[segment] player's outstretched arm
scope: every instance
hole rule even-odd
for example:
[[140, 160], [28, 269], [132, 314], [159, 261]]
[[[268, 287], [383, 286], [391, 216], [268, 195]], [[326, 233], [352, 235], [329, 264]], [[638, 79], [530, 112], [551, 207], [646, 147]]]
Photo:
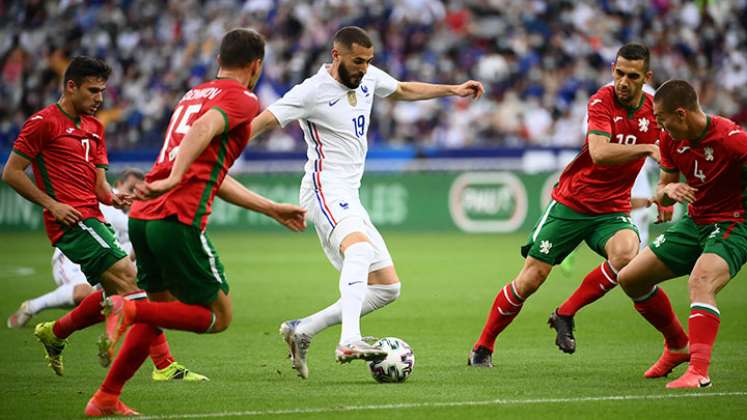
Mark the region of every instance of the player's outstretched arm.
[[479, 81], [470, 80], [459, 85], [454, 85], [434, 84], [419, 82], [399, 82], [397, 90], [388, 97], [397, 100], [413, 101], [429, 99], [446, 96], [472, 97], [475, 100], [480, 98], [484, 92], [484, 87]]
[[657, 185], [656, 198], [657, 202], [665, 206], [670, 206], [676, 202], [691, 203], [695, 201], [695, 193], [697, 189], [686, 184], [678, 182], [680, 177], [679, 171], [675, 172], [669, 172], [661, 170], [660, 177]]
[[220, 198], [234, 205], [264, 214], [274, 219], [292, 231], [302, 231], [306, 228], [305, 217], [306, 210], [296, 205], [281, 203], [276, 203], [248, 189], [232, 177], [227, 174], [217, 193]]
[[660, 155], [658, 146], [653, 144], [641, 144], [627, 145], [612, 143], [607, 136], [596, 134], [588, 134], [588, 147], [590, 155], [594, 164], [601, 165], [615, 165], [625, 163], [648, 156], [659, 162], [660, 160]]
[[80, 221], [81, 215], [75, 208], [66, 204], [57, 201], [34, 185], [25, 172], [31, 161], [15, 153], [11, 153], [3, 170], [2, 179], [23, 197], [30, 201], [43, 207], [52, 213], [56, 220], [68, 226], [76, 223]]
[[267, 110], [265, 110], [253, 119], [251, 123], [250, 136], [250, 141], [267, 131], [271, 130], [279, 126], [279, 122], [273, 113]]
[[210, 109], [195, 121], [189, 129], [182, 140], [172, 170], [167, 178], [148, 183], [136, 188], [138, 198], [145, 199], [153, 198], [163, 194], [178, 185], [189, 167], [205, 149], [209, 144], [213, 138], [228, 129], [227, 124], [222, 114], [217, 109]]

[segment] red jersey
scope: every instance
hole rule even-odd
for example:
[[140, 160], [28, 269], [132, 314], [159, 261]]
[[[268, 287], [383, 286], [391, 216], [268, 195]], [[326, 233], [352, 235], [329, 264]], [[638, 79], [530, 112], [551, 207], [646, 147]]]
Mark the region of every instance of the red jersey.
[[[105, 220], [99, 208], [99, 202], [95, 192], [97, 167], [106, 168], [108, 164], [103, 125], [93, 116], [84, 115], [77, 119], [66, 114], [58, 104], [53, 104], [36, 113], [26, 121], [13, 147], [14, 152], [31, 161], [36, 185], [40, 189], [59, 202], [72, 206], [81, 213], [83, 219], [94, 218], [103, 221]], [[64, 225], [57, 222], [51, 212], [45, 209], [43, 214], [46, 231], [51, 242], [55, 244], [64, 233]]]
[[740, 126], [728, 119], [716, 116], [708, 116], [706, 128], [697, 140], [673, 140], [666, 132], [662, 132], [660, 144], [662, 170], [669, 172], [681, 172], [685, 176], [687, 184], [697, 189], [694, 202], [689, 205], [688, 214], [696, 224], [707, 224], [727, 221], [744, 222], [745, 210], [747, 203], [747, 135]]
[[593, 163], [588, 147], [588, 134], [594, 134], [609, 137], [611, 142], [624, 145], [645, 144], [653, 144], [658, 140], [659, 132], [653, 113], [653, 98], [650, 94], [644, 93], [638, 106], [634, 108], [623, 105], [618, 101], [614, 91], [614, 86], [609, 85], [601, 88], [588, 101], [588, 116], [587, 137], [581, 152], [564, 170], [552, 194], [553, 199], [581, 213], [590, 214], [629, 213], [631, 209], [631, 190], [635, 180], [646, 158], [642, 158], [618, 165], [598, 165]]
[[172, 115], [166, 135], [165, 143], [153, 167], [146, 177], [148, 182], [167, 178], [171, 172], [180, 144], [192, 124], [205, 113], [212, 109], [218, 110], [225, 118], [225, 128], [223, 133], [215, 137], [187, 170], [180, 184], [171, 190], [155, 199], [133, 203], [129, 217], [145, 220], [153, 220], [176, 216], [181, 223], [205, 229], [213, 200], [228, 170], [244, 149], [250, 137], [250, 124], [260, 108], [257, 97], [238, 81], [230, 79], [218, 79], [196, 86], [183, 96]]

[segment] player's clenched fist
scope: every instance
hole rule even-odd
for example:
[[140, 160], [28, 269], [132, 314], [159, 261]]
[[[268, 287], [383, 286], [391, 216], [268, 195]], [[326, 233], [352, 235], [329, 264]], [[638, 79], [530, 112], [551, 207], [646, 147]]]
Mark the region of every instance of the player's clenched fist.
[[473, 99], [479, 99], [483, 95], [484, 91], [484, 86], [478, 81], [470, 80], [460, 85], [456, 86], [454, 94], [461, 97], [473, 96]]

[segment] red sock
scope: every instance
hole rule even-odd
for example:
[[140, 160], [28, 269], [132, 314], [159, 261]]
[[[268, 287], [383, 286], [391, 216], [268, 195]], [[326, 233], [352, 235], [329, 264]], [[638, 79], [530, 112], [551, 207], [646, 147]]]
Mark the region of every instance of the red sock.
[[105, 379], [100, 388], [103, 392], [114, 395], [120, 395], [125, 382], [129, 380], [144, 362], [148, 355], [149, 348], [158, 335], [163, 333], [157, 328], [147, 324], [138, 323], [132, 326], [128, 332], [120, 349]]
[[690, 337], [690, 355], [691, 353], [690, 365], [696, 372], [708, 378], [708, 372], [711, 356], [712, 349], [717, 335], [720, 323], [720, 314], [717, 308], [713, 306], [694, 302], [691, 306], [691, 313], [688, 321]]
[[157, 369], [163, 369], [169, 366], [175, 361], [170, 352], [170, 348], [165, 335], [162, 330], [154, 339], [149, 349], [149, 355], [154, 364]]
[[510, 324], [520, 311], [524, 300], [515, 290], [512, 282], [504, 286], [498, 293], [493, 303], [481, 335], [474, 347], [475, 349], [480, 346], [488, 349], [492, 352], [494, 349], [494, 344], [497, 336]]
[[664, 335], [665, 341], [668, 348], [673, 349], [681, 349], [688, 345], [688, 338], [674, 312], [667, 296], [661, 288], [655, 287], [651, 293], [641, 300], [634, 302], [635, 309], [653, 326]]
[[213, 315], [210, 309], [199, 305], [189, 305], [178, 301], [164, 302], [136, 301], [136, 311], [133, 321], [147, 323], [162, 328], [190, 331], [198, 333], [204, 333], [209, 331], [213, 323]]
[[76, 308], [66, 314], [55, 322], [53, 326], [53, 331], [55, 336], [61, 339], [67, 338], [74, 332], [85, 328], [89, 326], [103, 321], [104, 317], [101, 312], [102, 308], [101, 304], [103, 299], [103, 291], [95, 291], [82, 300]]
[[589, 273], [584, 279], [582, 283], [576, 290], [558, 309], [558, 314], [564, 316], [574, 316], [578, 310], [602, 297], [610, 290], [617, 286], [617, 275], [607, 260], [598, 267]]

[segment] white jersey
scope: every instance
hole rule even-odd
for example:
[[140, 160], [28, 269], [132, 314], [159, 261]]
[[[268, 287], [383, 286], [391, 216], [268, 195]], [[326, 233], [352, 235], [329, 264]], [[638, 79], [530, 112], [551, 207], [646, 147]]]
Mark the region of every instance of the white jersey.
[[100, 204], [99, 206], [107, 222], [111, 225], [114, 230], [117, 241], [124, 251], [130, 254], [132, 251], [132, 245], [129, 238], [128, 221], [129, 219], [127, 214], [122, 211], [111, 206]]
[[307, 162], [305, 166], [305, 174], [302, 186], [320, 191], [323, 183], [352, 188], [359, 189], [367, 151], [367, 131], [370, 124], [371, 110], [374, 96], [387, 97], [397, 90], [399, 82], [388, 74], [371, 64], [357, 89], [351, 89], [335, 80], [329, 73], [328, 64], [322, 66], [318, 72], [290, 90], [280, 99], [267, 108], [275, 116], [282, 127], [294, 120], [298, 120], [307, 144]]

